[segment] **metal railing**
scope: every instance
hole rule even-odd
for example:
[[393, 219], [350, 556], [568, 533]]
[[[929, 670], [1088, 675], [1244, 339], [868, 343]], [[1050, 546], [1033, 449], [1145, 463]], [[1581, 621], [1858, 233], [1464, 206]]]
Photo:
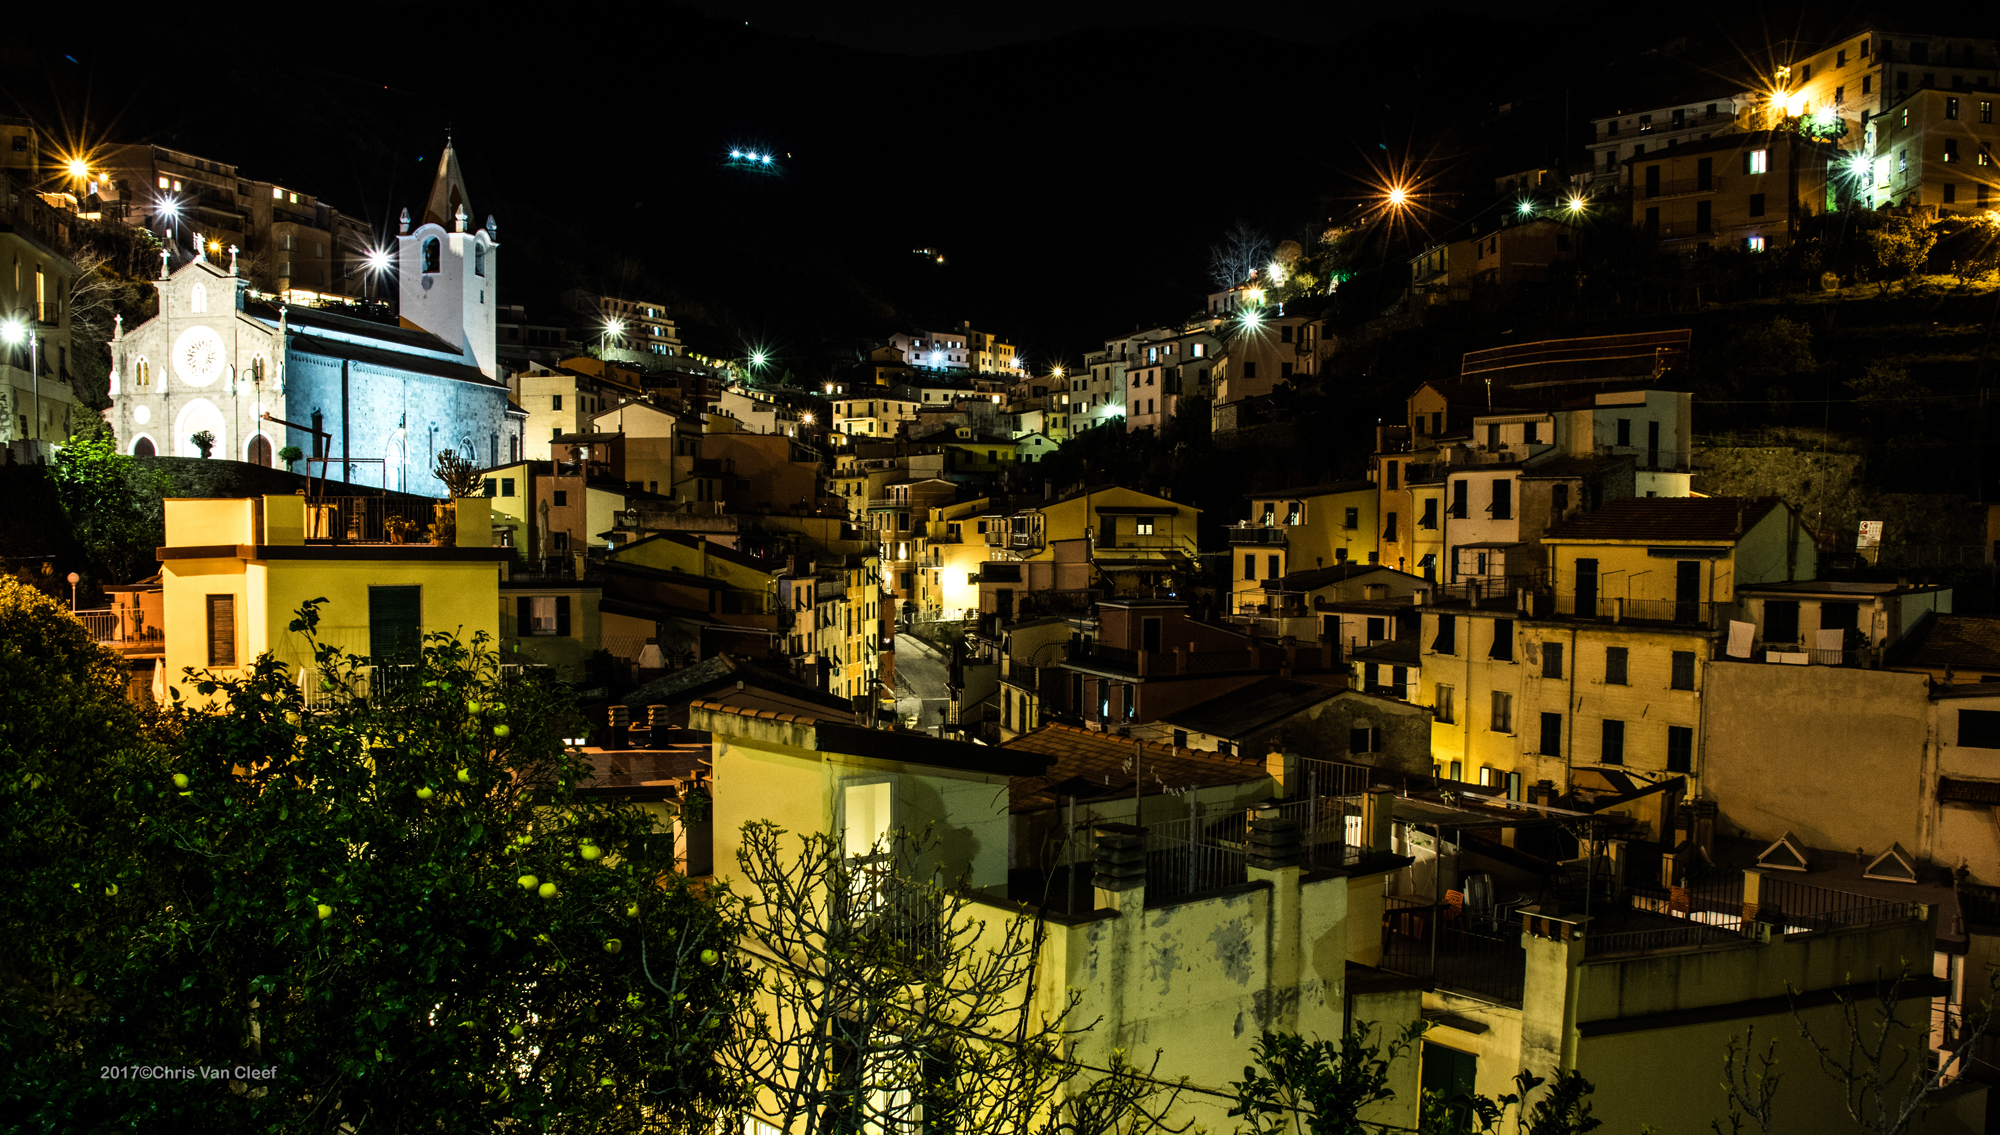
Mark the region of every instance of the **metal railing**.
[[1384, 910], [1384, 948], [1381, 969], [1430, 979], [1439, 986], [1457, 989], [1509, 1003], [1521, 1002], [1525, 980], [1525, 951], [1518, 926], [1504, 926], [1490, 932], [1471, 926], [1463, 906], [1391, 896]]
[[1715, 626], [1717, 604], [1697, 601], [1630, 599], [1601, 596], [1579, 603], [1579, 597], [1573, 593], [1559, 593], [1553, 597], [1553, 610], [1558, 616], [1620, 622], [1668, 623], [1700, 627]]
[[1228, 542], [1233, 545], [1283, 545], [1287, 542], [1284, 528], [1249, 524], [1238, 524], [1226, 529]]
[[1698, 177], [1648, 182], [1642, 179], [1637, 187], [1636, 195], [1642, 199], [1650, 199], [1700, 193], [1721, 191], [1725, 178], [1719, 175], [1712, 175], [1706, 179]]
[[73, 615], [83, 624], [95, 642], [105, 645], [123, 645], [156, 644], [163, 642], [163, 626], [145, 623], [143, 610], [135, 607], [117, 607], [74, 611]]
[[305, 513], [305, 539], [309, 542], [376, 544], [406, 543], [421, 544], [429, 542], [447, 502], [422, 499], [380, 496], [308, 497]]
[[1527, 575], [1508, 575], [1473, 578], [1454, 583], [1436, 584], [1437, 602], [1468, 601], [1474, 598], [1481, 600], [1507, 598], [1531, 584], [1531, 577]]
[[1678, 926], [1663, 926], [1644, 930], [1585, 935], [1585, 957], [1635, 953], [1647, 953], [1665, 950], [1707, 948], [1742, 944], [1745, 940], [1741, 932], [1739, 919], [1734, 924], [1687, 921]]
[[1910, 901], [1889, 900], [1812, 886], [1765, 875], [1761, 881], [1758, 920], [1772, 923], [1787, 937], [1851, 928], [1889, 924], [1912, 918], [1920, 904]]
[[[1157, 822], [1147, 825], [1147, 902], [1172, 901], [1196, 893], [1238, 885], [1247, 881], [1247, 845], [1239, 841], [1226, 841], [1208, 829], [1218, 822], [1195, 815], [1186, 819]], [[1231, 818], [1239, 825], [1244, 824], [1244, 814], [1238, 810], [1220, 821], [1225, 828]]]

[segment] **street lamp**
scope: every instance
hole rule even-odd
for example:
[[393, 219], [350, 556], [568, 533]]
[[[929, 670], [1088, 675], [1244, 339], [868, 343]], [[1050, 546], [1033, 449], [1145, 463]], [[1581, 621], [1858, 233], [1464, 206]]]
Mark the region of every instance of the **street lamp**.
[[77, 607], [77, 588], [80, 581], [80, 575], [73, 571], [67, 574], [67, 580], [70, 584], [72, 588], [72, 610], [75, 611]]
[[0, 325], [0, 340], [4, 340], [10, 346], [18, 346], [25, 337], [30, 346], [30, 365], [34, 402], [34, 429], [35, 453], [38, 460], [41, 455], [40, 445], [42, 438], [41, 406], [39, 392], [38, 340], [23, 320], [13, 318]]
[[624, 323], [620, 320], [613, 318], [604, 321], [600, 340], [600, 355], [603, 356], [607, 354], [609, 347], [609, 340], [615, 338], [621, 338], [624, 330]]

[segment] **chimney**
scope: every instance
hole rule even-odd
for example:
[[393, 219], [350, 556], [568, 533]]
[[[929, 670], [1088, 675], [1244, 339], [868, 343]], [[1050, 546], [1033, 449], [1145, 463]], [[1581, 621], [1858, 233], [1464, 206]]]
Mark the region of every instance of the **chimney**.
[[1300, 867], [1303, 861], [1298, 820], [1284, 817], [1277, 805], [1265, 804], [1253, 811], [1248, 834], [1248, 865], [1255, 869], [1269, 871]]

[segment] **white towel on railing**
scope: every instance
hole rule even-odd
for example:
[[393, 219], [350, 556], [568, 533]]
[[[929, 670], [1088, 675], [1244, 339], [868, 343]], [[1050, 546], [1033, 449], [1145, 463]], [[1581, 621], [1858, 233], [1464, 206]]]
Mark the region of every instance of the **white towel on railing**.
[[1845, 631], [1841, 629], [1818, 629], [1816, 643], [1817, 649], [1823, 652], [1840, 653], [1844, 651]]
[[1730, 620], [1726, 653], [1729, 657], [1748, 658], [1752, 656], [1752, 645], [1755, 629], [1752, 623]]

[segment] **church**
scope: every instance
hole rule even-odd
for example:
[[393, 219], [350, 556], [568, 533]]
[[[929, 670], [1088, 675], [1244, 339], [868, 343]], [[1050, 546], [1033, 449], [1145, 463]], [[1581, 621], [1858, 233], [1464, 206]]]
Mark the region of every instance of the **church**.
[[420, 224], [403, 211], [397, 240], [398, 322], [395, 326], [251, 294], [248, 279], [236, 275], [236, 249], [221, 249], [196, 238], [194, 257], [171, 269], [171, 247], [162, 251], [158, 313], [135, 328], [114, 332], [108, 418], [124, 453], [201, 457], [204, 440], [211, 456], [277, 466], [279, 451], [293, 445], [309, 458], [298, 469], [324, 478], [335, 495], [346, 485], [443, 497], [446, 488], [432, 474], [438, 454], [448, 449], [484, 468], [518, 459], [526, 414], [512, 407], [497, 357], [497, 224], [489, 216], [483, 228], [468, 228], [469, 204], [454, 152], [447, 144]]

